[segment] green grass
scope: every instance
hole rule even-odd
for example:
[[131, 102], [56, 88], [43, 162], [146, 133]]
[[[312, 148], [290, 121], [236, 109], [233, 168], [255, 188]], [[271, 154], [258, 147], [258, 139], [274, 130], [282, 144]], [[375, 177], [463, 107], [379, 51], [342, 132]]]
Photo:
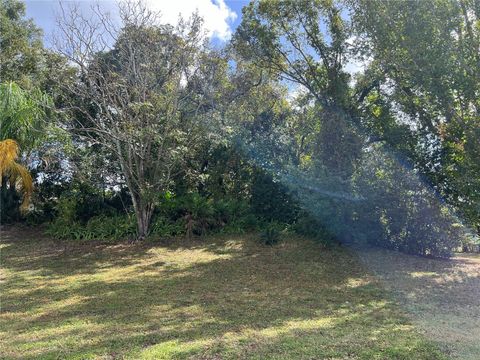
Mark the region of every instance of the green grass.
[[254, 236], [222, 237], [188, 241], [174, 240], [167, 244], [107, 245], [60, 243], [44, 238], [7, 231], [3, 233], [1, 254], [2, 276], [0, 330], [0, 355], [8, 359], [181, 359], [185, 358], [208, 359], [443, 359], [434, 345], [424, 340], [385, 293], [350, 253], [343, 249], [324, 250], [317, 244], [307, 240], [290, 238], [272, 248], [259, 245]]

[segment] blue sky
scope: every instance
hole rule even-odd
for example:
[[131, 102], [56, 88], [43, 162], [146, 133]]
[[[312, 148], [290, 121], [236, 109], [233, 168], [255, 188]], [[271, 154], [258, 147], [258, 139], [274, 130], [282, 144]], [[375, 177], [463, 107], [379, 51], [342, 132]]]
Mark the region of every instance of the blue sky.
[[[215, 42], [221, 42], [228, 39], [230, 33], [232, 33], [241, 21], [241, 8], [250, 2], [246, 0], [147, 0], [146, 2], [152, 9], [157, 10], [164, 14], [165, 22], [170, 22], [175, 20], [179, 13], [183, 13], [185, 17], [197, 7], [199, 12], [204, 18], [206, 27], [213, 30], [211, 36]], [[55, 30], [56, 27], [55, 22], [56, 14], [59, 10], [59, 2], [48, 0], [27, 0], [26, 3], [27, 16], [34, 19], [35, 23], [44, 30], [45, 45], [50, 47], [51, 41], [51, 35]], [[111, 0], [96, 1], [85, 0], [76, 2], [87, 10], [93, 4], [99, 2], [101, 6], [109, 11], [115, 11], [115, 1]]]

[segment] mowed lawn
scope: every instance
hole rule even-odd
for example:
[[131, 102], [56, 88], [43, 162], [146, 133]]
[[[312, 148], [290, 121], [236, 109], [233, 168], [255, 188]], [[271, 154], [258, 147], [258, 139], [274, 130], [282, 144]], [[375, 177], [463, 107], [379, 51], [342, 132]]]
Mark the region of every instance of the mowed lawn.
[[426, 341], [407, 320], [398, 307], [361, 266], [354, 255], [342, 248], [327, 250], [306, 239], [288, 238], [274, 247], [259, 246], [255, 235], [214, 237], [187, 241], [180, 239], [154, 243], [105, 245], [88, 243], [59, 242], [40, 236], [38, 232], [7, 229], [1, 233], [1, 278], [0, 355], [6, 359], [260, 359], [438, 359], [443, 358], [434, 345]]

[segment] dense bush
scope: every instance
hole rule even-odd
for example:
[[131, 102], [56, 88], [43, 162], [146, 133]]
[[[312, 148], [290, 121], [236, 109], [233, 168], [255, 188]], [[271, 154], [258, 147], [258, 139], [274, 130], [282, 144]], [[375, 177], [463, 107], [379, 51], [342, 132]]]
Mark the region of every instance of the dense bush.
[[[315, 239], [327, 247], [338, 242], [346, 243], [361, 242], [419, 255], [445, 257], [461, 245], [458, 240], [462, 235], [459, 227], [453, 226], [452, 218], [444, 205], [434, 197], [424, 184], [386, 157], [365, 157], [364, 167], [358, 167], [353, 184], [335, 180], [330, 176], [324, 179], [318, 172], [302, 180], [302, 173], [290, 177], [296, 181], [276, 182], [272, 176], [257, 168], [252, 168], [250, 179], [241, 174], [244, 187], [239, 186], [239, 178], [228, 183], [224, 177], [216, 192], [210, 192], [200, 186], [193, 190], [187, 190], [195, 185], [184, 184], [178, 188], [178, 193], [168, 192], [158, 195], [158, 205], [151, 222], [150, 235], [157, 237], [185, 236], [189, 237], [217, 233], [243, 233], [247, 231], [259, 231], [263, 243], [273, 245], [278, 241], [279, 227], [286, 228], [300, 235]], [[121, 192], [103, 191], [88, 183], [74, 182], [62, 188], [58, 197], [52, 196], [45, 204], [57, 203], [50, 211], [54, 219], [48, 227], [48, 233], [59, 238], [116, 240], [135, 237], [135, 221], [128, 215], [132, 212], [131, 200], [124, 188]], [[40, 211], [30, 213], [29, 222], [40, 223], [45, 217]], [[215, 177], [221, 178], [221, 164], [217, 164]], [[237, 164], [227, 171], [238, 171]], [[236, 181], [236, 187], [230, 187]]]
[[6, 181], [0, 188], [0, 223], [2, 224], [16, 222], [21, 218], [21, 214], [19, 210], [19, 205], [21, 202], [21, 196], [16, 192], [14, 187], [7, 188]]
[[[152, 234], [158, 233], [157, 228], [166, 226], [173, 229], [167, 236], [178, 235], [194, 236], [195, 235], [204, 235], [208, 233], [240, 233], [253, 230], [257, 228], [259, 224], [257, 216], [252, 213], [249, 203], [244, 200], [239, 200], [231, 197], [227, 197], [216, 199], [209, 197], [203, 196], [197, 192], [191, 192], [176, 196], [170, 193], [167, 195], [162, 195], [158, 210], [152, 223]], [[159, 220], [161, 225], [157, 225]], [[159, 234], [164, 232], [160, 230]], [[179, 231], [181, 227], [183, 231]]]
[[86, 240], [97, 239], [116, 240], [135, 237], [136, 231], [135, 217], [110, 204], [123, 203], [129, 200], [123, 200], [119, 197], [126, 195], [122, 192], [118, 193], [102, 193], [89, 184], [75, 182], [63, 192], [57, 200], [54, 209], [54, 219], [49, 224], [47, 228], [47, 233], [57, 238], [64, 239], [81, 239]]
[[151, 234], [155, 236], [162, 237], [170, 237], [183, 235], [185, 234], [186, 226], [184, 219], [180, 218], [175, 221], [161, 216], [156, 216], [153, 220], [151, 226]]
[[[262, 226], [262, 222], [252, 213], [250, 205], [247, 201], [230, 198], [224, 198], [217, 200], [203, 196], [196, 192], [191, 192], [176, 196], [171, 192], [159, 195], [159, 206], [151, 221], [150, 235], [156, 237], [191, 236], [201, 236], [211, 233], [241, 233], [258, 229]], [[107, 203], [121, 196], [117, 194], [110, 194], [109, 200], [103, 199], [104, 205], [100, 207], [96, 205], [99, 201], [89, 187], [81, 187], [87, 190], [83, 192], [70, 189], [64, 192], [57, 201], [54, 211], [55, 219], [49, 223], [47, 233], [55, 237], [63, 239], [106, 239], [114, 240], [135, 237], [135, 221], [128, 215]], [[87, 206], [90, 200], [92, 204], [92, 209]]]
[[136, 224], [134, 216], [118, 216], [120, 215], [110, 216], [101, 215], [90, 218], [85, 224], [75, 221], [69, 222], [64, 219], [60, 218], [57, 219], [48, 226], [46, 233], [57, 238], [62, 239], [87, 240], [91, 240], [95, 239], [100, 240], [111, 240], [130, 239], [135, 237], [136, 231]]
[[356, 187], [365, 195], [356, 208], [357, 220], [350, 230], [357, 240], [407, 253], [425, 256], [446, 257], [450, 256], [453, 251], [459, 247], [464, 236], [463, 231], [452, 211], [442, 200], [440, 196], [429, 185], [427, 180], [420, 177], [390, 156], [374, 152], [371, 157], [366, 157], [364, 167], [361, 168]]

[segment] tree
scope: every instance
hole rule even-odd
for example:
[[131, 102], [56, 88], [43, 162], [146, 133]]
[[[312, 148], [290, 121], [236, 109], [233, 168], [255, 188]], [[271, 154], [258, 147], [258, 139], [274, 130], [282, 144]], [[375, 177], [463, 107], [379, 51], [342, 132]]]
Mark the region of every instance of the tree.
[[372, 60], [361, 82], [377, 84], [370, 94], [363, 98], [364, 117], [370, 120], [373, 127], [382, 128], [381, 137], [392, 146], [402, 151], [450, 203], [460, 209], [470, 224], [480, 229], [480, 171], [478, 134], [480, 130], [480, 105], [479, 101], [480, 79], [477, 75], [480, 64], [480, 32], [478, 27], [480, 16], [478, 1], [461, 0], [449, 1], [438, 0], [402, 2], [368, 1], [352, 1], [353, 8], [352, 17], [359, 46]]
[[25, 19], [25, 4], [17, 0], [0, 0], [0, 82], [13, 81], [19, 83], [22, 87], [27, 88], [34, 85], [40, 74], [44, 65], [44, 51], [41, 38], [42, 34], [41, 30], [35, 25], [31, 19]]
[[243, 9], [242, 22], [238, 29], [234, 40], [237, 51], [260, 66], [283, 78], [302, 85], [323, 105], [340, 106], [345, 106], [347, 101], [349, 76], [344, 70], [344, 65], [348, 51], [346, 40], [348, 36], [348, 27], [341, 15], [341, 10], [334, 2], [324, 1], [299, 1], [282, 0], [278, 1], [253, 1]]
[[22, 146], [24, 151], [30, 151], [40, 144], [45, 135], [46, 120], [52, 107], [51, 98], [37, 89], [33, 89], [29, 91], [22, 89], [19, 85], [14, 82], [6, 82], [0, 84], [0, 140], [13, 139]]
[[[56, 119], [53, 109], [53, 99], [60, 95], [56, 92], [54, 97], [53, 79], [68, 79], [68, 67], [60, 56], [44, 48], [42, 42], [42, 32], [31, 19], [26, 18], [25, 4], [17, 0], [0, 0], [0, 140], [13, 139], [18, 145], [19, 151], [18, 156], [22, 163], [27, 165], [35, 183], [37, 179], [36, 173], [43, 172], [41, 177], [45, 179], [45, 164], [60, 163], [65, 159], [55, 156], [61, 152], [60, 140], [66, 140], [65, 134], [56, 125]], [[4, 177], [2, 192], [2, 219], [18, 220], [18, 208], [20, 195], [16, 193], [15, 186], [8, 187]]]
[[[343, 17], [341, 4], [329, 1], [301, 1], [281, 0], [279, 1], [254, 1], [244, 8], [242, 22], [238, 29], [234, 39], [235, 48], [241, 55], [261, 68], [268, 70], [272, 75], [295, 84], [306, 89], [317, 104], [317, 113], [322, 122], [323, 131], [317, 133], [319, 146], [316, 154], [328, 168], [330, 172], [345, 178], [351, 176], [354, 164], [360, 154], [362, 139], [354, 128], [362, 128], [357, 115], [357, 102], [349, 87], [350, 75], [346, 72], [345, 67], [351, 46], [347, 40], [351, 33], [348, 21]], [[328, 147], [327, 151], [322, 146]]]
[[[305, 166], [284, 169], [283, 179], [299, 196], [303, 206], [319, 217], [329, 230], [342, 240], [360, 239], [388, 244], [394, 232], [397, 236], [392, 247], [425, 255], [447, 255], [458, 242], [458, 236], [440, 236], [444, 228], [436, 225], [442, 222], [450, 225], [455, 221], [436, 197], [436, 190], [428, 186], [418, 174], [422, 169], [415, 160], [429, 158], [431, 139], [421, 133], [412, 137], [407, 124], [400, 122], [394, 98], [378, 96], [380, 90], [387, 94], [391, 90], [386, 73], [390, 68], [387, 59], [393, 53], [391, 64], [401, 60], [406, 48], [388, 46], [388, 35], [399, 41], [414, 33], [410, 27], [407, 33], [398, 30], [380, 29], [384, 47], [378, 50], [385, 67], [375, 67], [381, 59], [374, 59], [364, 75], [357, 78], [354, 87], [345, 65], [368, 47], [358, 40], [363, 36], [352, 21], [362, 17], [363, 8], [353, 1], [291, 0], [266, 1], [258, 0], [250, 3], [243, 11], [243, 18], [234, 39], [235, 49], [246, 59], [283, 80], [299, 85], [307, 91], [305, 99], [295, 104], [300, 116], [312, 130], [309, 134], [298, 137], [299, 148], [310, 152], [298, 163]], [[421, 109], [420, 121], [428, 129], [435, 104], [431, 98], [410, 95], [413, 100], [408, 103], [415, 109], [415, 117]], [[382, 17], [382, 7], [397, 9], [393, 21], [414, 21], [415, 17], [401, 14], [402, 3], [365, 2], [365, 8], [377, 6]], [[376, 173], [371, 175], [369, 168], [373, 164], [379, 175], [385, 172], [386, 185]], [[370, 236], [368, 223], [376, 226], [378, 238]], [[408, 205], [396, 207], [386, 200], [393, 199]], [[421, 66], [416, 74], [403, 74], [411, 80], [420, 74]], [[398, 226], [395, 231], [386, 228], [395, 222]], [[416, 8], [418, 2], [410, 2], [406, 7]], [[418, 48], [411, 48], [411, 54], [422, 53]], [[401, 152], [416, 155], [408, 160]], [[390, 23], [385, 18], [381, 25], [388, 28]], [[409, 65], [408, 59], [398, 71]], [[375, 33], [368, 41], [376, 42]], [[377, 20], [373, 11], [369, 19]], [[443, 47], [436, 47], [435, 52], [441, 52]], [[421, 18], [423, 13], [419, 10], [417, 18]], [[419, 8], [428, 7], [422, 3]]]
[[146, 9], [141, 3], [127, 2], [120, 6], [121, 29], [117, 27], [97, 8], [93, 9], [95, 16], [86, 19], [76, 6], [64, 11], [60, 24], [63, 41], [59, 41], [58, 48], [77, 68], [77, 81], [63, 88], [70, 96], [64, 109], [71, 115], [70, 131], [82, 138], [86, 147], [96, 143], [111, 153], [119, 170], [118, 174], [125, 182], [130, 192], [137, 221], [137, 235], [140, 240], [148, 235], [151, 217], [161, 197], [171, 186], [175, 176], [185, 170], [184, 164], [203, 129], [202, 115], [210, 108], [206, 100], [213, 90], [209, 79], [214, 79], [215, 67], [208, 66], [208, 53], [202, 36], [201, 19], [195, 15], [188, 21], [181, 21], [177, 27], [160, 24], [158, 15]]

